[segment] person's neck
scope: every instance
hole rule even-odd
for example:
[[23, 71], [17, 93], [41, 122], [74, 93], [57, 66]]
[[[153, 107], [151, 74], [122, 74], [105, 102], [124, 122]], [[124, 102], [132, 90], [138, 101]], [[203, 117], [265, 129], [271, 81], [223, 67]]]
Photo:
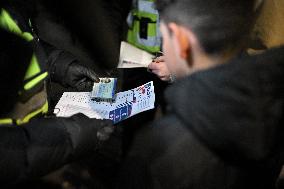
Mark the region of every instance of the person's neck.
[[234, 56], [236, 54], [232, 53], [225, 53], [221, 55], [209, 55], [203, 52], [198, 52], [200, 53], [193, 57], [194, 65], [195, 65], [193, 69], [191, 70], [194, 72], [208, 69], [216, 66], [222, 64], [229, 62]]

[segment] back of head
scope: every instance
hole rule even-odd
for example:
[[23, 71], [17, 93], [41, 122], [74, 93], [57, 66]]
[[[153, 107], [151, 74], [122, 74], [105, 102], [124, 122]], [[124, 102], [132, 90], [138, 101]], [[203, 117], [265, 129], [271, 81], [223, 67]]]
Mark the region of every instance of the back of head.
[[162, 18], [166, 22], [174, 22], [192, 30], [197, 37], [204, 50], [209, 54], [216, 54], [242, 48], [240, 47], [245, 47], [245, 43], [249, 37], [251, 29], [254, 24], [255, 16], [255, 12], [256, 0], [157, 0], [157, 5]]

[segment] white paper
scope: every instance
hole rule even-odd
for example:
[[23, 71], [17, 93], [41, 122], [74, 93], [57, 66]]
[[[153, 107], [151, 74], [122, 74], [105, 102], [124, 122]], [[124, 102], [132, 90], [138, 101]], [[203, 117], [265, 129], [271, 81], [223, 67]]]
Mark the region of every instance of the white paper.
[[119, 61], [118, 68], [132, 68], [143, 67], [147, 68], [148, 66], [152, 61], [154, 57], [153, 55], [132, 45], [126, 42], [122, 41], [121, 43], [120, 52], [120, 56]]
[[155, 96], [153, 83], [152, 81], [134, 89], [118, 93], [117, 94], [114, 103], [104, 102], [97, 102], [91, 99], [91, 92], [64, 92], [62, 96], [56, 106], [54, 112], [57, 117], [69, 117], [73, 115], [78, 113], [82, 113], [91, 118], [102, 119], [109, 119], [116, 123], [121, 121], [141, 112], [149, 110], [154, 108]]

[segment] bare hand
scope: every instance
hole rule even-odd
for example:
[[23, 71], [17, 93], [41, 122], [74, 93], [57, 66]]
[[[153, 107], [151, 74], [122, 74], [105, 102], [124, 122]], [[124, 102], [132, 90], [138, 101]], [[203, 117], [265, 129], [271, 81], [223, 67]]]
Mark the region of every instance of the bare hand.
[[169, 76], [171, 75], [169, 70], [165, 62], [164, 56], [160, 56], [155, 59], [149, 64], [148, 69], [152, 71], [151, 72], [155, 74], [163, 81], [170, 81], [171, 77]]

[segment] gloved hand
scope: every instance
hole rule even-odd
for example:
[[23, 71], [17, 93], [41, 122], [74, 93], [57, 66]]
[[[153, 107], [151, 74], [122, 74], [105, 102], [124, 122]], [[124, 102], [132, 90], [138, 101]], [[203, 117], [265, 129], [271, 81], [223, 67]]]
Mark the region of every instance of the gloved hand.
[[108, 120], [104, 120], [94, 119], [89, 118], [83, 114], [78, 114], [72, 116], [72, 117], [67, 120], [69, 120], [69, 124], [65, 124], [71, 139], [73, 148], [77, 155], [79, 155], [90, 152], [90, 151], [94, 151], [102, 147], [104, 141], [108, 140], [113, 132], [114, 132], [114, 127], [112, 121]]
[[80, 64], [76, 61], [74, 61], [69, 65], [65, 74], [65, 76], [63, 79], [63, 83], [69, 86], [74, 88], [79, 91], [91, 91], [94, 82], [99, 82], [99, 78], [98, 77], [94, 71]]
[[79, 63], [77, 59], [72, 53], [62, 50], [56, 48], [48, 44], [45, 44], [45, 48], [47, 52], [48, 56], [47, 64], [50, 73], [50, 77], [52, 81], [57, 82], [61, 84], [66, 87], [71, 87], [79, 91], [91, 91], [94, 82], [99, 82], [99, 79], [94, 71], [80, 64]]
[[[85, 158], [91, 155], [97, 155], [102, 148], [108, 147], [109, 144], [107, 140], [111, 137], [112, 132], [114, 132], [114, 128], [112, 122], [109, 120], [105, 120], [91, 119], [82, 114], [77, 114], [68, 118], [56, 117], [53, 116], [40, 119], [34, 119], [19, 129], [13, 130], [8, 130], [2, 133], [3, 137], [7, 133], [15, 133], [21, 137], [17, 142], [12, 143], [20, 147], [11, 152], [7, 152], [8, 155], [3, 157], [28, 157], [26, 161], [19, 161], [14, 168], [20, 167], [24, 169], [19, 172], [20, 179], [31, 178], [36, 178], [40, 176], [45, 175], [53, 170], [55, 170], [69, 162], [78, 160], [83, 157]], [[14, 178], [15, 174], [10, 174], [8, 177]], [[7, 145], [11, 145], [11, 141], [7, 140]], [[28, 148], [21, 148], [25, 146]]]

